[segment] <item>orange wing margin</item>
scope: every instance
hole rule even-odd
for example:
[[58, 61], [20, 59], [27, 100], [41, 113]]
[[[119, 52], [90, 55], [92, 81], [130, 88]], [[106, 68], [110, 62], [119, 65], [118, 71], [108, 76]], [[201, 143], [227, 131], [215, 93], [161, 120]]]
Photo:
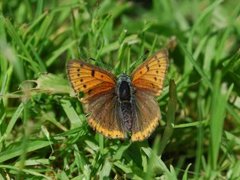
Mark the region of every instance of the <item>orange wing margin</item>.
[[152, 94], [157, 96], [160, 95], [162, 89], [168, 66], [168, 53], [167, 49], [162, 49], [154, 54], [154, 55], [150, 57], [142, 64], [139, 67], [133, 71], [132, 76], [131, 74], [132, 83], [135, 87], [152, 93]]
[[73, 60], [68, 62], [67, 67], [67, 71], [68, 77], [75, 92], [83, 92], [85, 95], [83, 99], [82, 98], [82, 102], [88, 101], [88, 100], [97, 96], [108, 92], [114, 89], [116, 84], [116, 80], [112, 73], [109, 72], [98, 67], [85, 62], [76, 60]]

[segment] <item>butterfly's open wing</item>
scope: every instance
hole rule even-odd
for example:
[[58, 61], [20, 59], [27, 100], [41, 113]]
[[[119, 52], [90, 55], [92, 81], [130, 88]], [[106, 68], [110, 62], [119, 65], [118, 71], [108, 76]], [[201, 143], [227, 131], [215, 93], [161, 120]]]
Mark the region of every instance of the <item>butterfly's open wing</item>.
[[84, 105], [86, 112], [90, 113], [88, 119], [88, 123], [95, 129], [99, 132], [106, 136], [113, 138], [124, 138], [124, 133], [116, 115], [116, 95], [114, 94], [116, 85], [116, 80], [114, 76], [109, 72], [99, 68], [95, 66], [81, 61], [73, 60], [68, 63], [67, 68], [68, 77], [70, 81], [75, 92], [83, 92], [85, 97], [80, 100]]
[[156, 96], [160, 95], [161, 91], [163, 87], [163, 84], [165, 77], [168, 65], [168, 51], [165, 49], [159, 51], [149, 58], [135, 70], [133, 72], [131, 76], [133, 86], [140, 90], [143, 90], [147, 91]]
[[140, 141], [145, 139], [150, 136], [150, 135], [154, 130], [158, 124], [159, 120], [161, 119], [161, 115], [158, 103], [156, 101], [154, 97], [160, 95], [165, 77], [168, 65], [168, 53], [166, 49], [164, 49], [159, 51], [149, 58], [141, 65], [135, 70], [133, 72], [131, 76], [133, 86], [135, 90], [135, 105], [136, 119], [133, 120], [132, 134], [131, 141]]
[[87, 104], [86, 109], [89, 112], [91, 112], [91, 114], [88, 121], [90, 125], [100, 133], [107, 137], [112, 138], [122, 138], [120, 139], [126, 138], [126, 133], [125, 133], [123, 128], [122, 123], [119, 119], [118, 112], [117, 113], [118, 108], [118, 104], [117, 97], [110, 93], [101, 96], [92, 101]]
[[81, 61], [75, 60], [73, 60], [68, 62], [67, 69], [68, 77], [75, 92], [83, 92], [85, 96], [82, 100], [82, 102], [90, 100], [96, 96], [107, 93], [115, 88], [116, 84], [116, 81], [114, 76], [109, 72], [99, 68], [95, 66]]
[[136, 119], [134, 119], [132, 129], [132, 133], [131, 140], [134, 141], [141, 141], [149, 137], [157, 126], [161, 117], [160, 109], [159, 108], [158, 104], [153, 96], [147, 92], [141, 91], [137, 91], [135, 95], [135, 109]]

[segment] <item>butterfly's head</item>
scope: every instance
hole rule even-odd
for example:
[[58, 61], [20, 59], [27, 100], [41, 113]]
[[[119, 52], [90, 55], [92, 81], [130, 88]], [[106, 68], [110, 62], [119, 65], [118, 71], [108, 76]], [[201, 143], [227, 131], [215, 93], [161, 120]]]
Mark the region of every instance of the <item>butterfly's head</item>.
[[122, 82], [123, 81], [125, 81], [131, 83], [131, 79], [130, 78], [127, 74], [123, 73], [124, 74], [120, 74], [118, 78], [118, 82], [117, 80], [118, 84]]

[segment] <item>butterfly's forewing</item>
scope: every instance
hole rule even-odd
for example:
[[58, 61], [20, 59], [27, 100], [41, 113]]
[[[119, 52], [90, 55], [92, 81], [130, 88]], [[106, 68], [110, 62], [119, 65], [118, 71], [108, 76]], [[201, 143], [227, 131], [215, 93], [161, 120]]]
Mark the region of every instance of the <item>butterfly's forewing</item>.
[[81, 100], [84, 104], [86, 111], [90, 113], [88, 119], [88, 123], [95, 129], [102, 134], [111, 138], [123, 138], [125, 136], [118, 119], [117, 119], [115, 110], [116, 102], [116, 97], [114, 94], [116, 84], [116, 80], [114, 76], [109, 72], [99, 68], [95, 66], [81, 61], [73, 60], [68, 63], [67, 68], [68, 77], [75, 92], [83, 92], [85, 96]]
[[132, 138], [131, 136], [132, 141], [140, 141], [145, 139], [150, 136], [150, 135], [157, 126], [158, 122], [161, 118], [160, 110], [158, 104], [155, 99], [155, 96], [157, 96], [161, 93], [168, 65], [168, 51], [164, 49], [159, 51], [154, 55], [149, 58], [134, 71], [131, 76], [133, 86], [135, 90], [135, 104], [136, 118], [133, 122], [132, 133]]
[[160, 110], [158, 105], [155, 99], [152, 95], [147, 92], [141, 91], [136, 91], [135, 98], [135, 107], [134, 107], [136, 114], [136, 118], [133, 122], [132, 131], [131, 141], [141, 141], [149, 137], [154, 130], [158, 124], [159, 120], [161, 117]]
[[149, 58], [135, 70], [133, 72], [131, 76], [133, 86], [139, 89], [143, 90], [148, 91], [154, 95], [156, 96], [160, 95], [160, 93], [163, 87], [163, 84], [165, 77], [168, 65], [168, 51], [165, 49], [159, 51]]
[[73, 60], [68, 63], [67, 67], [68, 77], [75, 92], [83, 92], [85, 96], [84, 97], [82, 101], [87, 101], [95, 97], [108, 92], [115, 88], [116, 82], [115, 77], [109, 72], [99, 68], [98, 67], [81, 61]]

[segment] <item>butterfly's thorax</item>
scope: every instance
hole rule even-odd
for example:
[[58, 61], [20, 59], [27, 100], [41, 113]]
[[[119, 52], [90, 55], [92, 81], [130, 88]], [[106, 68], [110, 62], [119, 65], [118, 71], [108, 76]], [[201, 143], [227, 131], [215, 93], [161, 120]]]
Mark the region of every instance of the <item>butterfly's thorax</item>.
[[119, 87], [118, 92], [119, 90], [119, 100], [123, 102], [124, 101], [129, 102], [131, 99], [131, 94], [130, 83], [126, 81], [121, 81]]
[[132, 86], [130, 77], [125, 74], [121, 74], [118, 79], [117, 83], [116, 92], [118, 99], [118, 105], [119, 103], [118, 110], [119, 116], [123, 126], [123, 128], [127, 130], [127, 131], [131, 131], [133, 120], [135, 118], [134, 109], [133, 111], [134, 105], [134, 95], [133, 88]]

